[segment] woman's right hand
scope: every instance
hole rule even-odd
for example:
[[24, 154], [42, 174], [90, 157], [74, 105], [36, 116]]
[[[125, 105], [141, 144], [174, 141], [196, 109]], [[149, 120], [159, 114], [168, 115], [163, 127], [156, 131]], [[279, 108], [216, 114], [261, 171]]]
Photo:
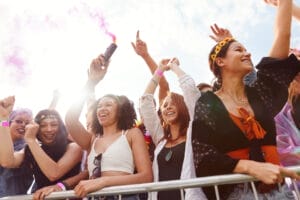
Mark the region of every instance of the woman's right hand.
[[15, 98], [14, 96], [10, 96], [5, 98], [1, 100], [0, 101], [0, 120], [3, 119], [1, 120], [5, 119], [9, 119], [8, 118], [13, 109], [13, 107], [15, 102]]

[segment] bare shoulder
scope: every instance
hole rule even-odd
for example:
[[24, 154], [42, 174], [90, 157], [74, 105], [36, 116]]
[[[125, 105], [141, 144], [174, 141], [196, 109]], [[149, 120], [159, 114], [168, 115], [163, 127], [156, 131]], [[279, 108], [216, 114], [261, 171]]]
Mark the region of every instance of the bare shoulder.
[[72, 149], [74, 151], [81, 151], [82, 150], [80, 146], [75, 142], [70, 142], [67, 147], [68, 149]]
[[142, 131], [138, 128], [130, 128], [132, 129], [128, 129], [127, 136], [127, 137], [130, 142], [143, 139], [144, 138], [143, 135]]

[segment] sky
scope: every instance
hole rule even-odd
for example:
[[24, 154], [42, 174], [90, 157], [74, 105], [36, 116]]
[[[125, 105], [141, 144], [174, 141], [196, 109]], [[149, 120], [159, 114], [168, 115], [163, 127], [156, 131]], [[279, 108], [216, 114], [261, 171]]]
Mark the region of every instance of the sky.
[[[211, 83], [213, 76], [208, 67], [208, 53], [215, 43], [208, 37], [211, 33], [209, 26], [216, 23], [220, 26], [230, 29], [233, 35], [251, 52], [253, 61], [256, 65], [263, 56], [267, 56], [272, 43], [275, 7], [265, 4], [263, 0], [150, 0], [110, 0], [43, 0], [28, 0], [24, 1], [12, 0], [0, 0], [0, 99], [10, 95], [15, 95], [16, 99], [15, 108], [25, 107], [30, 108], [36, 113], [40, 110], [49, 106], [54, 90], [60, 90], [61, 98], [56, 109], [63, 115], [78, 95], [87, 79], [87, 71], [92, 59], [103, 53], [112, 40], [109, 33], [115, 34], [118, 48], [112, 57], [108, 71], [105, 77], [96, 88], [96, 98], [108, 93], [126, 95], [138, 106], [138, 101], [151, 77], [150, 71], [140, 57], [136, 55], [131, 45], [135, 40], [136, 30], [140, 30], [140, 38], [147, 43], [150, 54], [158, 62], [163, 58], [179, 57], [182, 69], [193, 77], [196, 83], [204, 82]], [[291, 45], [300, 49], [299, 22], [293, 20], [292, 37]], [[181, 93], [176, 76], [170, 72], [164, 72], [172, 91]], [[300, 5], [300, 0], [295, 1], [295, 3]]]

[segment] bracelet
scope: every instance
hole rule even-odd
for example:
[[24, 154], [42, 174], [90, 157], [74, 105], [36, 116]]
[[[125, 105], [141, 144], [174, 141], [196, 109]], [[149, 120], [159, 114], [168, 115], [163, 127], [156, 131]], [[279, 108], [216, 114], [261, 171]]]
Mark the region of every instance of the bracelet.
[[156, 69], [155, 74], [159, 76], [160, 77], [164, 76], [163, 75], [163, 71], [159, 69]]
[[154, 79], [152, 77], [151, 81], [156, 85], [158, 85], [158, 82]]
[[0, 126], [5, 127], [9, 127], [9, 121], [7, 120], [0, 120]]
[[62, 191], [66, 191], [66, 187], [65, 186], [62, 182], [58, 182], [56, 185], [62, 189]]

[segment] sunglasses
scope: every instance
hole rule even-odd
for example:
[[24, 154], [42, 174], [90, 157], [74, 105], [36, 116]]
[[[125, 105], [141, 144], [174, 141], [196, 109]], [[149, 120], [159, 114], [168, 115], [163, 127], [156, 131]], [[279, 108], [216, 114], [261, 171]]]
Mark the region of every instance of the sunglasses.
[[91, 179], [92, 179], [96, 178], [101, 177], [101, 165], [102, 153], [101, 153], [95, 157], [93, 163], [96, 167], [93, 169]]
[[31, 122], [27, 121], [16, 119], [17, 120], [13, 120], [10, 122], [14, 122], [18, 124], [19, 125], [23, 125], [24, 123], [25, 126], [29, 124]]

